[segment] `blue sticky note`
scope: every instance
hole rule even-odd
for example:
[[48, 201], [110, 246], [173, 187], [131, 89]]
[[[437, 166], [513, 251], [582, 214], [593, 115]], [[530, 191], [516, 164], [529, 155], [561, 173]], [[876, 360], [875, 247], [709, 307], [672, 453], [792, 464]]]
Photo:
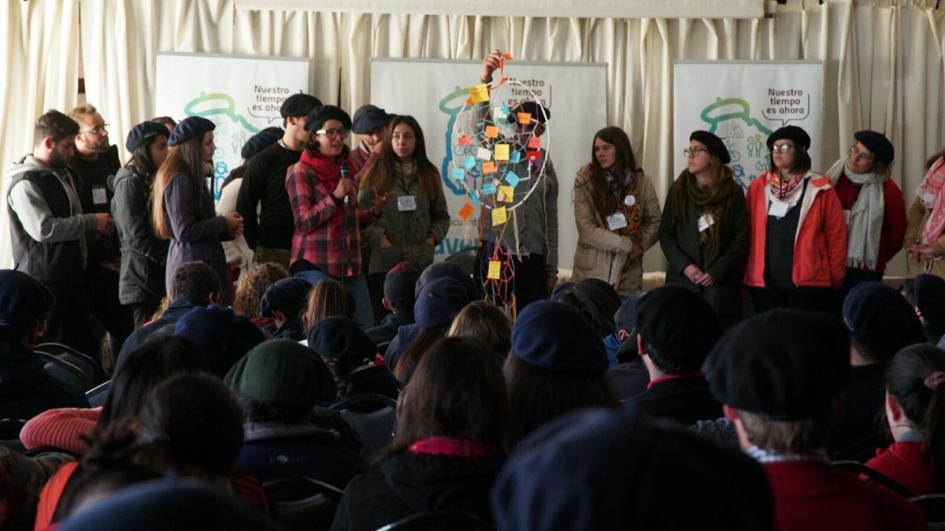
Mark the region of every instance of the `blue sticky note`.
[[496, 191], [496, 185], [493, 183], [487, 183], [482, 186], [482, 193], [484, 196], [487, 195], [491, 195], [495, 193]]
[[465, 170], [462, 168], [453, 168], [451, 174], [453, 179], [459, 181], [461, 181], [465, 179]]
[[502, 113], [506, 115], [510, 114], [511, 111], [509, 107], [507, 106], [502, 106], [501, 109]]
[[469, 170], [473, 169], [476, 166], [477, 162], [474, 156], [468, 156], [464, 161], [464, 165], [465, 169]]
[[508, 161], [512, 164], [518, 163], [521, 159], [521, 152], [517, 151], [513, 151], [510, 155], [510, 160]]
[[506, 183], [514, 188], [520, 181], [520, 179], [514, 172], [510, 171], [504, 177]]
[[474, 207], [477, 207], [481, 205], [481, 204], [478, 193], [478, 192], [473, 191], [471, 195], [471, 202]]

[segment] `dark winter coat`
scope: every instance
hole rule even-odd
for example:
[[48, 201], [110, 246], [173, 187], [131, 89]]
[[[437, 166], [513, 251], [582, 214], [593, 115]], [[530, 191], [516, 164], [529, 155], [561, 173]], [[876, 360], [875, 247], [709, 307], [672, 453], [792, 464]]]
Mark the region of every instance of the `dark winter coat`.
[[160, 239], [155, 234], [151, 220], [151, 194], [152, 176], [141, 175], [128, 168], [123, 168], [116, 174], [111, 209], [120, 241], [121, 265], [119, 281], [119, 301], [123, 304], [159, 304], [165, 295], [165, 267], [168, 251], [168, 242]]

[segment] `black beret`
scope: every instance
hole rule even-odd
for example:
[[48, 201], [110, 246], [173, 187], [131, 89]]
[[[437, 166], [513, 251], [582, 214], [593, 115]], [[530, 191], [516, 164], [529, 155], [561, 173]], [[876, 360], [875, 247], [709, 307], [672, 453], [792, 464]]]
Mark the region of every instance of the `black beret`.
[[352, 131], [357, 134], [366, 134], [381, 128], [386, 127], [393, 117], [382, 109], [374, 105], [369, 104], [359, 107], [354, 114]]
[[715, 312], [712, 308], [701, 296], [678, 284], [668, 284], [641, 295], [636, 306], [636, 324], [637, 332], [645, 341], [651, 357], [662, 370], [671, 374], [697, 371], [703, 364], [709, 352], [722, 335], [722, 330]]
[[945, 326], [945, 280], [936, 275], [928, 274], [920, 274], [915, 279], [913, 283], [916, 305], [925, 320], [934, 327], [940, 327]]
[[436, 262], [424, 268], [417, 280], [414, 290], [415, 292], [415, 297], [419, 297], [419, 293], [425, 285], [439, 278], [452, 278], [461, 282], [466, 286], [470, 300], [477, 298], [477, 289], [470, 274], [463, 270], [463, 268], [453, 262], [444, 261], [442, 262]]
[[[646, 421], [631, 407], [622, 411], [585, 409], [567, 414], [540, 427], [517, 446], [496, 479], [491, 492], [491, 508], [499, 531], [563, 529], [575, 531], [618, 531], [632, 529], [720, 529], [744, 531], [771, 528], [772, 512], [767, 481], [762, 466], [734, 448], [726, 448], [687, 431]], [[739, 503], [729, 503], [735, 497]]]
[[161, 135], [168, 137], [170, 134], [164, 125], [150, 121], [145, 121], [135, 126], [128, 134], [126, 140], [126, 148], [130, 153], [148, 140], [156, 136]]
[[280, 114], [284, 120], [291, 117], [305, 117], [315, 108], [322, 106], [322, 102], [316, 97], [306, 94], [300, 92], [292, 95], [284, 100], [280, 108]]
[[518, 358], [532, 366], [584, 376], [593, 376], [602, 375], [609, 365], [603, 342], [577, 310], [565, 304], [548, 301], [539, 301], [530, 304], [520, 313], [512, 329], [511, 338], [512, 351]]
[[893, 161], [895, 152], [894, 147], [887, 137], [881, 133], [869, 130], [863, 130], [855, 133], [854, 138], [870, 151], [876, 158], [876, 160], [888, 165]]
[[780, 128], [773, 132], [767, 139], [767, 146], [770, 151], [773, 147], [774, 142], [780, 139], [785, 139], [792, 140], [796, 146], [801, 146], [806, 149], [810, 149], [811, 141], [810, 137], [804, 129], [793, 125]]
[[169, 146], [175, 146], [193, 138], [215, 129], [215, 124], [211, 121], [205, 118], [197, 116], [190, 116], [181, 121], [170, 135], [168, 142]]
[[376, 347], [359, 325], [349, 318], [338, 316], [323, 318], [308, 332], [308, 346], [324, 358], [335, 359], [373, 360], [377, 354]]
[[386, 273], [383, 286], [383, 294], [393, 308], [402, 308], [406, 307], [410, 308], [411, 312], [416, 298], [415, 287], [420, 274], [416, 266], [410, 262], [400, 262]]
[[471, 300], [467, 287], [460, 281], [448, 277], [436, 279], [426, 284], [417, 296], [414, 306], [414, 315], [416, 324], [423, 328], [432, 328], [449, 324], [455, 315], [465, 307]]
[[25, 333], [28, 326], [37, 321], [44, 320], [55, 303], [55, 298], [52, 292], [35, 278], [23, 272], [14, 270], [0, 270], [0, 331], [8, 331], [7, 337], [11, 339], [17, 339]]
[[879, 282], [865, 282], [855, 286], [847, 295], [843, 304], [843, 321], [853, 338], [868, 349], [877, 362], [891, 359], [899, 350], [909, 345], [924, 342], [926, 338], [923, 328], [912, 306], [898, 291]]
[[325, 123], [330, 120], [336, 120], [342, 123], [342, 127], [350, 130], [352, 126], [351, 118], [344, 110], [338, 107], [330, 105], [323, 105], [311, 111], [306, 117], [305, 126], [305, 130], [310, 133], [314, 133], [322, 128]]
[[708, 379], [713, 395], [724, 404], [774, 420], [783, 421], [808, 419], [825, 410], [830, 400], [842, 387], [849, 372], [849, 336], [837, 320], [825, 314], [795, 310], [778, 309], [760, 314], [743, 321], [725, 333], [710, 353], [708, 360]]
[[251, 136], [243, 146], [241, 150], [241, 155], [242, 159], [247, 160], [251, 158], [264, 149], [279, 140], [284, 134], [284, 130], [277, 127], [268, 127]]
[[260, 314], [264, 317], [274, 317], [272, 311], [276, 310], [284, 312], [290, 312], [305, 307], [308, 295], [312, 287], [311, 283], [301, 278], [291, 277], [279, 280], [271, 285], [264, 294], [260, 302]]
[[528, 100], [521, 102], [512, 108], [508, 116], [508, 121], [513, 124], [517, 122], [517, 113], [521, 112], [531, 114], [532, 119], [537, 121], [540, 124], [545, 124], [551, 117], [550, 109], [537, 102]]
[[615, 325], [616, 332], [622, 330], [630, 332], [636, 328], [636, 310], [639, 299], [639, 295], [634, 295], [625, 299], [614, 315]]
[[727, 148], [722, 140], [716, 135], [710, 132], [702, 130], [698, 130], [691, 133], [689, 140], [692, 141], [694, 140], [704, 145], [709, 152], [717, 158], [724, 164], [730, 163], [731, 158]]

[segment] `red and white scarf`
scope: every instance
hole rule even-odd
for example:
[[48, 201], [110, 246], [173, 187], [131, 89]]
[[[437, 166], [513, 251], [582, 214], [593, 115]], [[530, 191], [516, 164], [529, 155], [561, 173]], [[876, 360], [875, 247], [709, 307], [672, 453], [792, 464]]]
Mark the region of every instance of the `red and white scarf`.
[[940, 157], [930, 168], [916, 191], [918, 197], [926, 208], [931, 211], [922, 233], [921, 245], [932, 245], [939, 239], [945, 230], [945, 185], [945, 157]]

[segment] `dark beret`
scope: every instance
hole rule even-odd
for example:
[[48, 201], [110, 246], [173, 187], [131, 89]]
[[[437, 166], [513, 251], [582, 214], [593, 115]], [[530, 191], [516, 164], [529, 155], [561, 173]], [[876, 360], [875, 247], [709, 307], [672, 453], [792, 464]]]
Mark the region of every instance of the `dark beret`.
[[265, 292], [260, 303], [260, 314], [264, 317], [274, 317], [272, 310], [278, 310], [283, 312], [296, 310], [305, 307], [312, 285], [306, 280], [294, 277], [277, 280]]
[[894, 147], [887, 137], [881, 133], [869, 130], [863, 130], [855, 133], [854, 138], [870, 151], [878, 161], [882, 162], [887, 165], [893, 161], [895, 153]]
[[226, 374], [224, 380], [228, 387], [240, 396], [254, 401], [276, 406], [303, 406], [312, 407], [320, 402], [334, 398], [335, 394], [334, 380], [326, 363], [312, 350], [294, 341], [283, 339], [273, 339], [259, 344], [248, 351]]
[[899, 350], [911, 344], [924, 342], [926, 338], [923, 328], [912, 306], [898, 291], [879, 282], [865, 282], [855, 286], [847, 295], [843, 304], [843, 318], [844, 324], [854, 339], [868, 349], [875, 361], [883, 361], [891, 359]]
[[724, 164], [730, 163], [731, 158], [727, 148], [721, 138], [710, 132], [702, 130], [696, 130], [690, 136], [690, 141], [694, 140], [704, 145], [709, 152], [717, 158]]
[[773, 132], [767, 139], [767, 146], [770, 151], [773, 147], [774, 142], [780, 139], [785, 139], [792, 140], [796, 146], [802, 146], [806, 149], [810, 149], [811, 141], [810, 137], [806, 131], [799, 127], [791, 125], [780, 128]]
[[520, 313], [512, 329], [511, 338], [512, 351], [518, 358], [532, 366], [584, 376], [593, 376], [602, 375], [608, 367], [609, 363], [602, 340], [577, 310], [565, 304], [548, 301], [539, 301], [530, 304]]
[[244, 317], [235, 315], [231, 309], [225, 309], [212, 305], [205, 307], [196, 307], [181, 317], [175, 324], [174, 335], [186, 338], [194, 342], [207, 357], [213, 373], [222, 378], [231, 367], [251, 349], [265, 340], [263, 334], [254, 324]]
[[37, 321], [44, 320], [55, 303], [55, 298], [52, 292], [35, 278], [23, 272], [14, 270], [0, 270], [0, 336], [6, 335], [9, 339], [16, 340], [26, 332], [28, 326]]
[[636, 328], [636, 310], [639, 299], [639, 295], [634, 295], [629, 297], [623, 302], [614, 315], [615, 325], [615, 331], [623, 330], [629, 333]]
[[305, 130], [310, 133], [314, 133], [323, 128], [324, 123], [330, 120], [336, 120], [342, 123], [342, 127], [350, 130], [352, 126], [351, 118], [344, 110], [338, 107], [330, 105], [323, 105], [311, 111], [306, 117], [305, 126]]
[[849, 336], [837, 320], [826, 314], [794, 310], [779, 309], [759, 314], [741, 322], [724, 334], [708, 357], [708, 379], [712, 393], [721, 403], [774, 420], [784, 421], [808, 419], [825, 410], [832, 396], [841, 390], [849, 371]]
[[174, 129], [174, 131], [170, 134], [168, 142], [169, 146], [175, 146], [186, 141], [215, 129], [215, 124], [211, 121], [205, 118], [197, 116], [190, 116], [181, 121]]
[[126, 140], [126, 149], [131, 152], [150, 139], [156, 136], [162, 135], [168, 138], [170, 134], [164, 125], [150, 121], [145, 121], [135, 126], [128, 134]]
[[243, 146], [241, 150], [241, 155], [242, 159], [247, 160], [251, 158], [262, 150], [278, 141], [284, 135], [284, 130], [277, 127], [268, 127], [251, 136]]
[[462, 283], [467, 289], [470, 300], [477, 298], [477, 291], [476, 286], [472, 279], [471, 275], [454, 262], [443, 261], [434, 263], [424, 268], [416, 282], [415, 288], [415, 296], [418, 297], [420, 292], [425, 285], [439, 278], [452, 278]]
[[354, 114], [352, 125], [352, 131], [357, 134], [366, 134], [376, 130], [387, 126], [394, 116], [385, 112], [385, 110], [371, 104], [367, 104], [358, 108]]
[[646, 343], [651, 359], [665, 372], [676, 374], [697, 371], [703, 364], [709, 352], [722, 335], [722, 330], [715, 312], [704, 298], [684, 287], [676, 284], [668, 284], [641, 295], [636, 306], [636, 330]]
[[451, 278], [438, 278], [424, 286], [418, 295], [414, 305], [414, 315], [416, 324], [423, 328], [432, 328], [449, 324], [457, 313], [471, 301], [466, 287], [460, 282]]
[[409, 308], [411, 312], [416, 299], [415, 287], [420, 274], [416, 266], [409, 262], [401, 262], [386, 273], [383, 288], [383, 294], [393, 308]]
[[322, 319], [308, 332], [308, 346], [324, 358], [364, 360], [370, 361], [375, 358], [377, 351], [376, 347], [360, 326], [354, 321], [348, 318], [339, 316], [333, 316]]

